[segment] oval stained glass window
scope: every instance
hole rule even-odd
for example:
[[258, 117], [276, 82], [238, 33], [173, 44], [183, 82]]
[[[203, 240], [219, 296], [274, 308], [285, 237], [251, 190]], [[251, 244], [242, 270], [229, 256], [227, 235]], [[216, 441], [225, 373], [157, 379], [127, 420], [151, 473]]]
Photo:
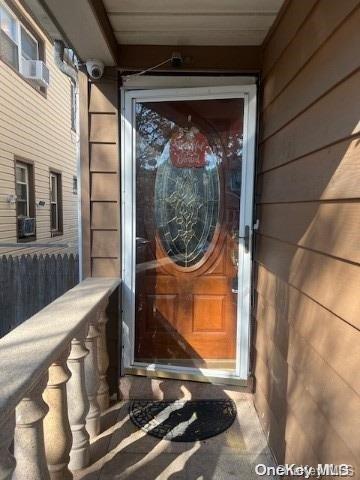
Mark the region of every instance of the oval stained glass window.
[[208, 250], [211, 244], [219, 217], [220, 181], [216, 156], [208, 149], [205, 160], [203, 164], [198, 163], [192, 168], [187, 161], [183, 163], [184, 167], [172, 160], [169, 143], [165, 148], [157, 171], [155, 185], [155, 208], [156, 226], [161, 243], [168, 256], [178, 265], [185, 267], [191, 266], [199, 262]]

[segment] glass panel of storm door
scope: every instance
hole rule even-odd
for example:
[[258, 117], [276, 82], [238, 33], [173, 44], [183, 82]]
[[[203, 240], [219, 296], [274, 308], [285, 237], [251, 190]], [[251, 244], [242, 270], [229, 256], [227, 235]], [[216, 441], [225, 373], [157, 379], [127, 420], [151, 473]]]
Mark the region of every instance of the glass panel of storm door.
[[236, 360], [238, 240], [243, 134], [243, 98], [207, 100], [142, 102], [136, 104], [136, 255], [135, 362], [185, 367], [218, 369], [234, 372]]

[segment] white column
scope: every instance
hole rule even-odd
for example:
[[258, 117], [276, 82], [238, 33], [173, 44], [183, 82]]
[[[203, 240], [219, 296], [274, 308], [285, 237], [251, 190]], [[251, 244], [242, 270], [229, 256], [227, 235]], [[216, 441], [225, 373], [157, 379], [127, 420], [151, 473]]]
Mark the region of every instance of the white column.
[[88, 354], [88, 350], [85, 348], [84, 341], [87, 331], [87, 327], [81, 330], [71, 343], [71, 351], [67, 362], [69, 370], [71, 371], [71, 377], [67, 385], [68, 413], [73, 439], [72, 448], [70, 452], [70, 459], [69, 468], [72, 470], [78, 470], [84, 468], [89, 465], [90, 459], [89, 435], [85, 428], [86, 422], [86, 417], [89, 411], [89, 402], [86, 390], [85, 379], [85, 371], [84, 362], [85, 358]]
[[42, 379], [26, 396], [18, 405], [16, 409], [16, 424], [14, 440], [14, 455], [16, 459], [16, 467], [13, 476], [13, 480], [50, 480], [45, 453], [43, 423], [43, 419], [46, 415], [48, 411], [48, 407], [43, 400], [42, 395], [47, 382], [47, 373]]
[[109, 408], [109, 388], [106, 377], [107, 370], [109, 366], [109, 358], [107, 349], [106, 336], [106, 325], [108, 321], [108, 318], [105, 311], [106, 306], [104, 306], [104, 309], [99, 316], [98, 327], [100, 335], [98, 339], [98, 359], [99, 379], [100, 383], [99, 388], [97, 394], [97, 399], [100, 407], [100, 411], [102, 412]]
[[9, 448], [13, 441], [14, 436], [15, 422], [15, 411], [8, 417], [0, 422], [0, 480], [11, 480], [13, 471], [14, 471], [16, 462], [14, 456], [10, 453]]
[[68, 468], [70, 458], [69, 455], [72, 443], [72, 435], [69, 423], [68, 416], [66, 384], [71, 375], [66, 363], [69, 352], [69, 347], [60, 357], [57, 361], [52, 364], [49, 369], [49, 379], [43, 397], [49, 408], [49, 412], [44, 421], [44, 431], [46, 458], [51, 480], [69, 480], [74, 478]]
[[85, 358], [85, 383], [90, 406], [89, 411], [86, 417], [86, 428], [90, 436], [91, 440], [100, 433], [100, 408], [97, 399], [97, 394], [99, 387], [99, 373], [98, 369], [97, 346], [99, 332], [96, 326], [97, 318], [95, 318], [94, 323], [90, 322], [88, 333], [85, 340], [85, 347], [88, 349], [89, 353]]

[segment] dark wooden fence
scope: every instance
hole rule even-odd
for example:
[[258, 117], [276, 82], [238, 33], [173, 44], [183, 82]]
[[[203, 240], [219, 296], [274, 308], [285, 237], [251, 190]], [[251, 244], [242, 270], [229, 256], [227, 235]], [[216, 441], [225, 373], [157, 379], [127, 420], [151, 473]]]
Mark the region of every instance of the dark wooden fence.
[[15, 327], [36, 313], [79, 282], [79, 256], [69, 255], [44, 255], [36, 256], [25, 255], [17, 257], [2, 256], [0, 260], [0, 337], [3, 336]]

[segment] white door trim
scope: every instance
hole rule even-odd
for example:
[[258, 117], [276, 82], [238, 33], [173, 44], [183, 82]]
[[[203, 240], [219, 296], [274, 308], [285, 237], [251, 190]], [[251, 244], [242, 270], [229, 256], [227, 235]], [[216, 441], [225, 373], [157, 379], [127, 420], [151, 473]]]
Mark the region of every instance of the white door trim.
[[[254, 170], [256, 119], [256, 85], [237, 85], [232, 86], [138, 90], [122, 89], [121, 96], [122, 103], [121, 116], [121, 172], [122, 214], [122, 304], [123, 308], [122, 321], [122, 369], [124, 373], [144, 371], [173, 375], [182, 374], [198, 377], [233, 379], [244, 381], [248, 380], [249, 368], [250, 342], [251, 275], [251, 264], [253, 212]], [[238, 296], [237, 343], [236, 370], [234, 374], [217, 370], [173, 367], [165, 365], [139, 363], [134, 361], [135, 284], [136, 251], [135, 204], [136, 197], [135, 172], [135, 142], [136, 132], [134, 125], [136, 102], [149, 101], [194, 100], [221, 99], [223, 98], [244, 98], [244, 120], [242, 181], [240, 207], [240, 221], [239, 236], [244, 238], [246, 225], [250, 228], [249, 248], [245, 250], [245, 240], [241, 237], [239, 245], [238, 291], [244, 294]]]

